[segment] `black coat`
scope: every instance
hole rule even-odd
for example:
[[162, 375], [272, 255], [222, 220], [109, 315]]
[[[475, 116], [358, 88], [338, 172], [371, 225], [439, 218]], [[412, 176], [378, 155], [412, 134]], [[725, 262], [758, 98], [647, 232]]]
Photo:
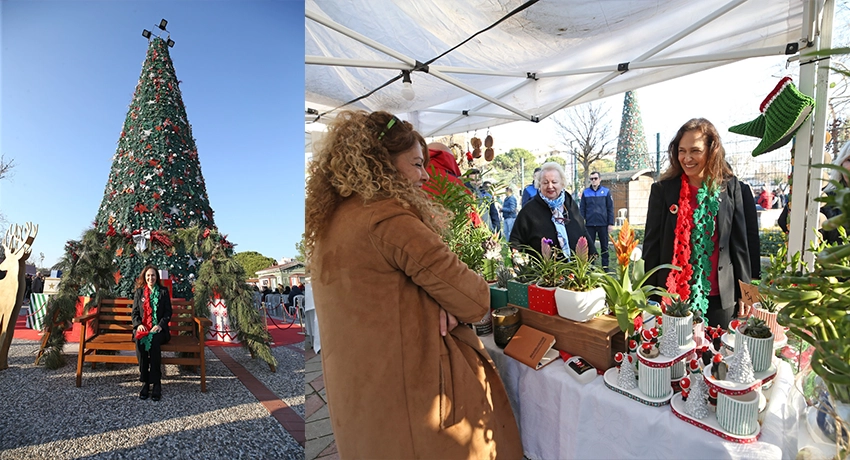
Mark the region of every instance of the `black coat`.
[[[172, 306], [168, 289], [162, 286], [158, 286], [159, 290], [159, 301], [158, 305], [154, 307], [157, 315], [157, 324], [163, 329], [160, 333], [164, 334], [163, 344], [170, 340], [170, 331], [169, 324], [172, 314]], [[135, 330], [143, 321], [143, 300], [144, 288], [137, 288], [134, 295], [134, 299], [132, 311], [132, 319], [134, 332], [133, 339], [135, 342]]]
[[[733, 312], [737, 311], [737, 301], [740, 297], [740, 288], [737, 281], [751, 282], [751, 264], [748, 246], [746, 219], [740, 184], [736, 178], [732, 177], [723, 186], [719, 199], [719, 207], [716, 230], [719, 234], [718, 284], [720, 292], [721, 305], [725, 309], [734, 308]], [[647, 271], [656, 266], [672, 262], [677, 215], [670, 211], [671, 205], [678, 204], [681, 185], [681, 179], [677, 178], [654, 183], [651, 188], [646, 222], [645, 239], [643, 245], [643, 257]], [[646, 282], [651, 285], [665, 287], [669, 269], [663, 269], [652, 275]]]
[[[541, 252], [541, 238], [545, 237], [553, 241], [555, 246], [560, 247], [556, 228], [552, 218], [552, 213], [549, 207], [539, 193], [522, 208], [517, 217], [510, 236], [510, 244], [512, 248], [523, 250], [524, 245], [529, 246], [539, 253]], [[565, 192], [564, 205], [566, 209], [565, 215], [565, 226], [569, 241], [570, 251], [574, 250], [580, 237], [585, 236], [588, 242], [591, 241], [587, 231], [577, 203], [570, 194]], [[589, 245], [589, 254], [596, 254], [595, 245]]]
[[744, 206], [745, 218], [747, 229], [748, 246], [751, 264], [751, 275], [753, 279], [759, 279], [761, 275], [761, 265], [760, 244], [759, 225], [758, 216], [755, 204], [755, 199], [749, 185], [740, 181], [742, 200]]

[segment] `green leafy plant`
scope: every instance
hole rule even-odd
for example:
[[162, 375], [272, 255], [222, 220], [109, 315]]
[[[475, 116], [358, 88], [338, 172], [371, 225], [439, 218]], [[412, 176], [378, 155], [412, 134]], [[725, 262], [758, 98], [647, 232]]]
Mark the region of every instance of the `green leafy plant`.
[[595, 257], [589, 256], [588, 240], [584, 237], [580, 237], [577, 243], [575, 250], [572, 254], [573, 257], [568, 261], [565, 267], [566, 272], [561, 288], [579, 292], [585, 292], [599, 287], [603, 275], [600, 268], [593, 264]]
[[648, 312], [654, 315], [662, 315], [659, 307], [648, 302], [650, 297], [654, 296], [673, 297], [665, 289], [649, 285], [644, 285], [650, 276], [657, 271], [665, 268], [678, 270], [680, 268], [670, 264], [665, 264], [655, 267], [648, 272], [644, 271], [644, 262], [640, 257], [640, 251], [636, 249], [637, 245], [634, 231], [630, 229], [628, 221], [626, 219], [616, 239], [612, 235], [611, 239], [616, 251], [618, 266], [615, 274], [603, 274], [602, 285], [606, 293], [606, 302], [617, 318], [619, 327], [627, 336], [634, 333], [634, 318], [644, 311]]
[[526, 276], [530, 278], [531, 282], [543, 287], [555, 287], [561, 285], [565, 276], [567, 266], [567, 262], [559, 248], [553, 246], [552, 240], [545, 238], [541, 238], [541, 252], [538, 252], [529, 246], [524, 246], [524, 250], [530, 254], [527, 264], [526, 272]]
[[753, 316], [752, 316], [747, 319], [746, 323], [739, 328], [741, 333], [750, 337], [757, 338], [768, 338], [772, 336], [769, 326], [762, 320]]
[[759, 303], [762, 309], [772, 313], [777, 313], [779, 309], [779, 305], [771, 296], [767, 295], [759, 295]]
[[513, 274], [509, 268], [503, 264], [499, 266], [496, 272], [496, 278], [497, 286], [506, 290], [509, 280], [513, 279]]

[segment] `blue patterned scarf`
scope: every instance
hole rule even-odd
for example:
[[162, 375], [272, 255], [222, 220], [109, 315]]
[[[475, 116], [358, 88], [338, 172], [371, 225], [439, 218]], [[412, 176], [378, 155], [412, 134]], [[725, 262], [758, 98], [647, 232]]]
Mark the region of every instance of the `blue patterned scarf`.
[[541, 193], [540, 195], [543, 200], [549, 207], [552, 213], [552, 221], [554, 224], [558, 235], [559, 243], [562, 249], [564, 256], [568, 258], [570, 257], [570, 251], [568, 235], [565, 226], [564, 207], [565, 195], [565, 191], [562, 190], [558, 197], [554, 200], [550, 200]]

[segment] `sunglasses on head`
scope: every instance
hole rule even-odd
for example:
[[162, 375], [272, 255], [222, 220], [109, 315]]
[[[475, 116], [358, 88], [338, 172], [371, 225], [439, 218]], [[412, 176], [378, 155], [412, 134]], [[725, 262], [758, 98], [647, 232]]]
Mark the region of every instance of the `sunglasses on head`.
[[394, 115], [393, 116], [389, 121], [386, 126], [381, 132], [378, 137], [378, 139], [380, 142], [385, 135], [391, 128], [397, 124], [402, 124], [402, 121], [399, 119]]

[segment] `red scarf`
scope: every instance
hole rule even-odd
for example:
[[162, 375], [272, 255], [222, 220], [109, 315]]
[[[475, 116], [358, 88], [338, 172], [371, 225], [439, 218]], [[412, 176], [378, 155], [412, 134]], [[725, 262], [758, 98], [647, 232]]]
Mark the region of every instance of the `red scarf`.
[[139, 340], [148, 335], [153, 326], [152, 315], [152, 310], [150, 302], [150, 296], [151, 292], [149, 287], [146, 285], [144, 289], [143, 296], [143, 305], [142, 325], [145, 326], [146, 330], [142, 332], [137, 330], [136, 335], [136, 339]]
[[686, 174], [682, 174], [680, 194], [678, 203], [677, 216], [677, 222], [675, 230], [674, 248], [672, 264], [682, 268], [681, 270], [671, 270], [668, 275], [666, 284], [668, 292], [679, 294], [681, 301], [687, 301], [690, 295], [690, 282], [693, 275], [693, 268], [690, 262], [691, 256], [691, 234], [694, 226], [693, 217], [694, 210], [691, 205], [691, 190]]

